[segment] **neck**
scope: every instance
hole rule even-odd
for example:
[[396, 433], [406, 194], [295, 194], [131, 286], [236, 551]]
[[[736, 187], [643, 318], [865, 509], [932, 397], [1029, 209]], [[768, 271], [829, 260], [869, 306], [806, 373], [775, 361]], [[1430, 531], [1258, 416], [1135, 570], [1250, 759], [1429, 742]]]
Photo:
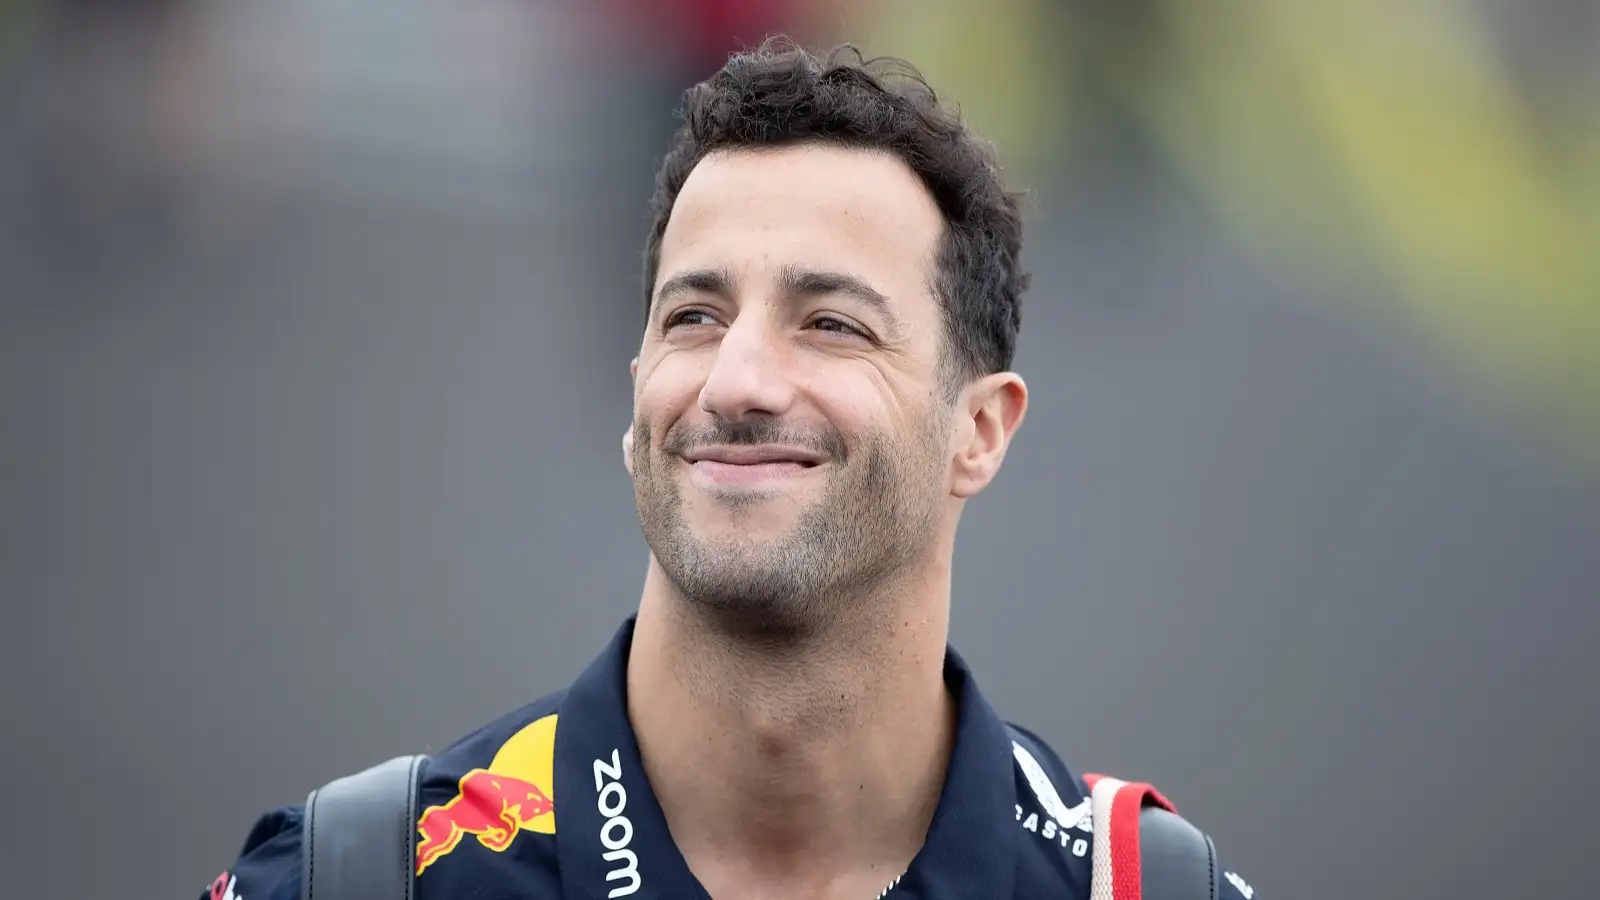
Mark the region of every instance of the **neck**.
[[799, 640], [760, 644], [717, 628], [680, 596], [652, 559], [630, 652], [627, 677], [628, 707], [648, 778], [690, 868], [714, 896], [782, 895], [872, 897], [905, 869], [923, 842], [942, 788], [955, 728], [955, 708], [942, 679], [948, 628], [948, 576], [938, 574], [883, 596], [852, 605], [861, 615]]

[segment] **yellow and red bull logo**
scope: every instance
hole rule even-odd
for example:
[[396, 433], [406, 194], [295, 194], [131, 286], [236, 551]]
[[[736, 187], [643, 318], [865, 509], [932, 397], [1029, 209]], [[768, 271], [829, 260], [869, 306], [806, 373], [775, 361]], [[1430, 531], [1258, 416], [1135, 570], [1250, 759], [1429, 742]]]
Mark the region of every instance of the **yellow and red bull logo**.
[[555, 811], [553, 791], [554, 743], [557, 715], [550, 715], [532, 722], [516, 733], [500, 748], [487, 768], [473, 769], [461, 778], [457, 795], [444, 804], [430, 807], [423, 812], [417, 825], [420, 836], [416, 859], [416, 871], [419, 876], [429, 865], [452, 852], [469, 834], [490, 851], [504, 852], [522, 831], [555, 834]]

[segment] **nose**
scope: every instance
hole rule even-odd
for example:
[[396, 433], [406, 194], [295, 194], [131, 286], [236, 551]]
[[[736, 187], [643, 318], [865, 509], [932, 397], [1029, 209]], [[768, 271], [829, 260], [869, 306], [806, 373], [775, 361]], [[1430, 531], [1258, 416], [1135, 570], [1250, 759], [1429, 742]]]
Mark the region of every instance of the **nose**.
[[700, 408], [730, 423], [738, 423], [751, 416], [781, 417], [790, 409], [795, 393], [783, 349], [759, 316], [741, 315], [724, 333], [699, 397]]

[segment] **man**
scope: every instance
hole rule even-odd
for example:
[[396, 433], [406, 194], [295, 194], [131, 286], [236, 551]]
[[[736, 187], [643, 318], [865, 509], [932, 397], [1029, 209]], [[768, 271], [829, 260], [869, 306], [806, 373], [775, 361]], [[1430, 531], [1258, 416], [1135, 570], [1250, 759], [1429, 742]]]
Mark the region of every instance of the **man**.
[[[484, 727], [432, 758], [421, 780], [415, 863], [421, 900], [626, 897], [844, 900], [1090, 897], [1092, 844], [1109, 823], [1090, 816], [1086, 788], [1037, 737], [1004, 723], [947, 642], [953, 543], [963, 505], [994, 479], [1027, 408], [1027, 387], [1010, 369], [1019, 324], [1021, 220], [990, 153], [905, 65], [864, 62], [850, 50], [819, 58], [771, 41], [688, 92], [686, 120], [659, 172], [646, 254], [646, 326], [633, 371], [634, 415], [623, 448], [651, 558], [637, 614], [572, 686]], [[292, 900], [300, 890], [302, 809], [290, 806], [261, 819], [234, 866], [209, 889], [213, 900]], [[1218, 882], [1236, 898], [1252, 891], [1232, 873]]]

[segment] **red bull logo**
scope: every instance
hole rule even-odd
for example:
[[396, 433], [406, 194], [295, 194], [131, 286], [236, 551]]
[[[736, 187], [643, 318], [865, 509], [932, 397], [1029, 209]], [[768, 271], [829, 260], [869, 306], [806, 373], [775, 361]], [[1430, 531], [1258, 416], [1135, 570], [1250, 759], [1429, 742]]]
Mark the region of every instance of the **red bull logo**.
[[549, 715], [526, 726], [503, 745], [487, 768], [473, 769], [461, 778], [457, 795], [444, 804], [427, 808], [419, 818], [416, 869], [418, 876], [434, 862], [452, 852], [468, 835], [476, 838], [481, 845], [494, 852], [504, 852], [522, 831], [555, 834], [553, 785], [554, 741], [557, 716]]

